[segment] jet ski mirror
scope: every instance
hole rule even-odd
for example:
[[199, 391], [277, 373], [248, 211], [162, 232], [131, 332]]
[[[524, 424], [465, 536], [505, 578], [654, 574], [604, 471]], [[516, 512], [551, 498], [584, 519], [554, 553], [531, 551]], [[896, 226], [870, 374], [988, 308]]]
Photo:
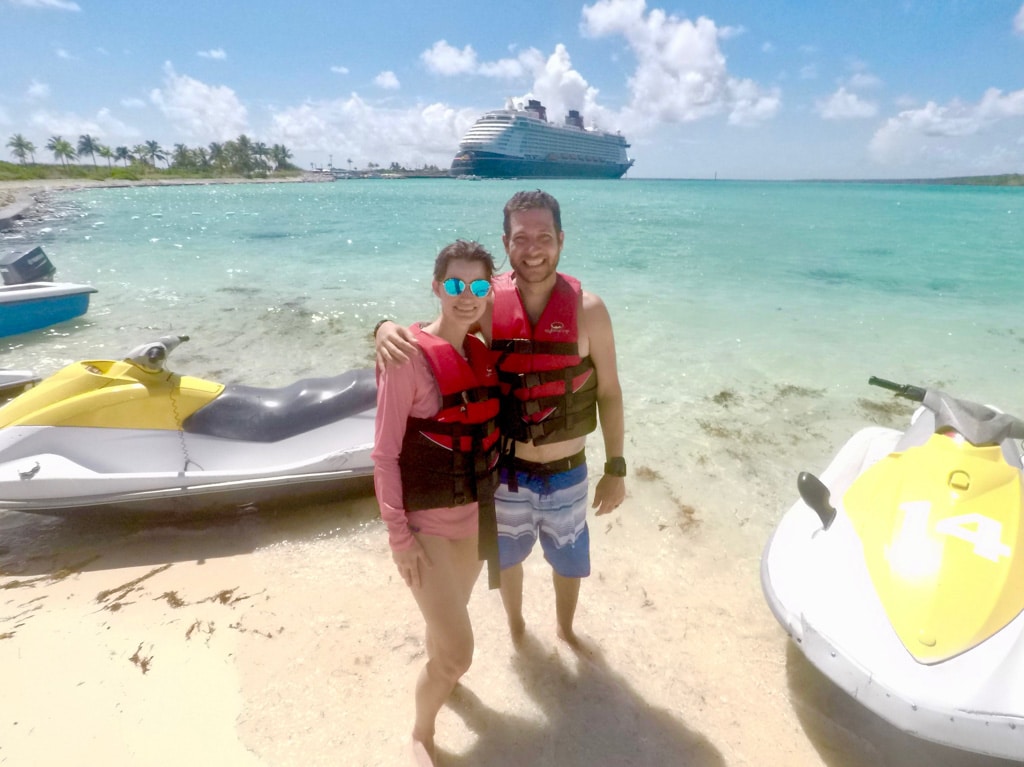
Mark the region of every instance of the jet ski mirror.
[[802, 472], [798, 475], [797, 484], [799, 493], [805, 504], [817, 513], [823, 525], [823, 529], [828, 530], [832, 524], [837, 514], [836, 510], [830, 503], [830, 491], [820, 479], [808, 472]]
[[150, 373], [157, 373], [164, 370], [164, 364], [170, 353], [181, 343], [189, 340], [189, 336], [166, 336], [161, 338], [156, 342], [141, 345], [132, 350], [126, 358], [126, 361]]

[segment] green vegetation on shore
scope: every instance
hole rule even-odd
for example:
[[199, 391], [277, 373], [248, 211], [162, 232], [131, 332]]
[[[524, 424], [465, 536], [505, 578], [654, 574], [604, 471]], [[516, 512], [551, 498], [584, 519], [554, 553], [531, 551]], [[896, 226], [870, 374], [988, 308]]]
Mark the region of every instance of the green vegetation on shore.
[[[35, 162], [36, 146], [21, 134], [12, 135], [6, 145], [19, 163], [15, 164], [0, 161], [0, 180], [14, 181], [62, 179], [139, 181], [166, 178], [223, 178], [227, 177], [258, 178], [298, 176], [302, 171], [290, 163], [292, 153], [285, 146], [276, 144], [270, 147], [243, 134], [236, 139], [221, 143], [215, 142], [206, 147], [190, 147], [178, 143], [170, 154], [155, 141], [148, 141], [131, 148], [122, 146], [112, 149], [89, 135], [80, 136], [76, 147], [59, 135], [51, 137], [45, 147], [60, 164], [40, 164]], [[97, 160], [97, 156], [106, 161], [106, 168]], [[91, 166], [85, 163], [87, 157], [92, 160]], [[157, 167], [160, 162], [164, 163], [164, 169]], [[81, 162], [76, 165], [71, 162], [77, 159]]]
[[930, 183], [957, 185], [990, 186], [1024, 186], [1024, 175], [1020, 174], [1001, 174], [1003, 175], [959, 177], [939, 179], [934, 180]]

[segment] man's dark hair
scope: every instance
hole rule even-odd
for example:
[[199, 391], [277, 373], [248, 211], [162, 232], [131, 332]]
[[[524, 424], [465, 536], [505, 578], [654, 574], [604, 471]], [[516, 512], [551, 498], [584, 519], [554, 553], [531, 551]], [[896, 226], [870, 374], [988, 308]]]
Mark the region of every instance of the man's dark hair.
[[516, 193], [506, 204], [504, 208], [504, 215], [503, 230], [507, 237], [511, 231], [511, 216], [512, 212], [536, 209], [545, 209], [551, 212], [553, 219], [556, 233], [561, 233], [562, 229], [559, 203], [554, 197], [540, 189], [533, 191], [521, 191]]

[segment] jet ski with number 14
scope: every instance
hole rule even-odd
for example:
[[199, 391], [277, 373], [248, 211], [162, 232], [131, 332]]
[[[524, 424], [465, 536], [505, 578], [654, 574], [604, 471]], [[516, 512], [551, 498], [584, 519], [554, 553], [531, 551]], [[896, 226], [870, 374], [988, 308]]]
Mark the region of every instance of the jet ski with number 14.
[[798, 477], [799, 499], [784, 515], [763, 552], [761, 571], [762, 588], [772, 612], [811, 663], [859, 702], [906, 733], [967, 751], [1024, 761], [1024, 525], [1022, 521], [1022, 444], [1024, 421], [993, 408], [942, 393], [874, 378], [869, 382], [921, 403], [905, 432], [874, 426], [855, 433], [819, 478], [805, 472]]
[[249, 509], [285, 499], [338, 495], [357, 480], [371, 476], [377, 384], [372, 369], [352, 370], [334, 377], [305, 379], [281, 388], [226, 385], [167, 371], [166, 358], [188, 336], [169, 336], [135, 348], [126, 359], [82, 361], [67, 366], [0, 407], [0, 510], [68, 516], [88, 509], [183, 513], [220, 509]]

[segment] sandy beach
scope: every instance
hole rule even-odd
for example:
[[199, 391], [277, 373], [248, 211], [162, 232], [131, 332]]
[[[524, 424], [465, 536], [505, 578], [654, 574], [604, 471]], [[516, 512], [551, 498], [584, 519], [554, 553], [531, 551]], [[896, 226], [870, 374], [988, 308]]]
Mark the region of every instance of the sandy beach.
[[[423, 661], [421, 618], [393, 569], [372, 495], [332, 503], [215, 520], [172, 523], [23, 520], [0, 535], [0, 659], [7, 694], [0, 698], [0, 765], [88, 764], [403, 765], [415, 674]], [[594, 522], [594, 575], [585, 583], [577, 623], [590, 651], [580, 656], [555, 638], [549, 574], [540, 557], [528, 559], [526, 598], [529, 639], [519, 652], [509, 643], [499, 598], [481, 578], [471, 605], [477, 639], [475, 663], [438, 721], [442, 765], [830, 765], [1002, 765], [905, 736], [865, 711], [820, 676], [789, 643], [764, 605], [758, 582], [759, 544], [752, 538], [738, 550], [724, 549], [711, 525], [695, 521], [652, 480], [634, 480], [620, 513]]]
[[[0, 660], [5, 694], [0, 697], [0, 765], [379, 765], [404, 765], [412, 717], [412, 689], [424, 656], [422, 618], [393, 566], [375, 499], [363, 490], [331, 503], [285, 507], [248, 514], [195, 520], [53, 519], [12, 514], [0, 517]], [[671, 485], [641, 462], [632, 462], [625, 502], [615, 514], [591, 520], [593, 575], [584, 583], [576, 622], [586, 650], [577, 653], [556, 638], [549, 568], [537, 552], [527, 561], [525, 601], [529, 638], [518, 650], [509, 640], [499, 596], [480, 578], [470, 606], [476, 637], [475, 663], [438, 719], [439, 764], [448, 767], [603, 765], [902, 767], [1002, 767], [1010, 762], [966, 754], [905, 735], [861, 707], [808, 664], [773, 618], [761, 594], [758, 565], [769, 528], [749, 522], [749, 506], [768, 500], [776, 508], [776, 483], [752, 472], [742, 480], [683, 464]], [[62, 186], [0, 183], [0, 207]], [[643, 424], [627, 424], [627, 458], [639, 452]], [[596, 438], [590, 444], [591, 464], [598, 466], [603, 459]], [[758, 447], [753, 454], [737, 455], [737, 463], [754, 463]], [[684, 498], [671, 488], [689, 487]]]

